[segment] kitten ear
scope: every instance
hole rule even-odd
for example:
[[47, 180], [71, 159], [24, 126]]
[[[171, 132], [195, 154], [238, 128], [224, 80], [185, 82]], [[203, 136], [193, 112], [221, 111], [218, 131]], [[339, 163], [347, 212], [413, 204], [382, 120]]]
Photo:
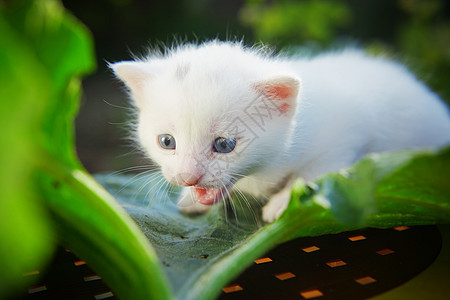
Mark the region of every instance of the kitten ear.
[[141, 92], [145, 82], [152, 78], [153, 75], [145, 68], [141, 62], [129, 61], [124, 61], [115, 63], [107, 65], [113, 70], [116, 77], [123, 81], [126, 85], [133, 93], [137, 93]]
[[297, 104], [297, 98], [300, 87], [300, 80], [294, 77], [280, 76], [272, 79], [258, 82], [253, 85], [254, 89], [268, 99], [273, 101], [273, 102], [278, 108], [282, 114], [289, 116], [293, 115], [295, 112]]

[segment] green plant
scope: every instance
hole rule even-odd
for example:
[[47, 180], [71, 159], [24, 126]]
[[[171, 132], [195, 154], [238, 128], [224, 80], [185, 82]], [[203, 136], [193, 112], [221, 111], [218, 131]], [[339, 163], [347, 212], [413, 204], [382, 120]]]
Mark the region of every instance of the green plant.
[[450, 105], [450, 88], [448, 84], [450, 77], [450, 54], [448, 50], [450, 46], [450, 22], [444, 12], [445, 1], [439, 0], [433, 0], [429, 1], [421, 0], [399, 0], [399, 5], [408, 15], [408, 20], [399, 29], [396, 45], [400, 51], [406, 55], [407, 62], [412, 69], [418, 74], [426, 74], [425, 79], [432, 89], [438, 92]]
[[[222, 287], [256, 258], [277, 244], [295, 237], [332, 233], [369, 226], [388, 227], [399, 225], [446, 223], [450, 221], [450, 187], [447, 180], [450, 171], [450, 148], [439, 152], [413, 151], [369, 156], [342, 173], [327, 175], [310, 186], [299, 180], [293, 189], [289, 207], [276, 223], [260, 227], [256, 215], [235, 198], [237, 219], [216, 207], [208, 214], [195, 218], [180, 215], [172, 201], [175, 194], [154, 194], [160, 201], [150, 209], [146, 203], [149, 192], [140, 190], [139, 180], [123, 189], [129, 179], [118, 175], [98, 178], [110, 191], [117, 194], [121, 205], [81, 167], [74, 152], [73, 123], [80, 93], [80, 76], [93, 69], [92, 41], [86, 29], [61, 7], [56, 0], [23, 0], [0, 5], [0, 97], [2, 136], [1, 142], [0, 219], [0, 297], [5, 297], [24, 285], [22, 273], [45, 265], [57, 241], [75, 252], [100, 274], [120, 299], [210, 299], [216, 296]], [[208, 250], [208, 259], [201, 257]]]
[[266, 1], [254, 0], [248, 0], [240, 12], [240, 18], [243, 24], [251, 27], [254, 33], [255, 37], [262, 41], [284, 45], [301, 44], [306, 41], [313, 41], [321, 46], [328, 45], [333, 41], [339, 28], [344, 28], [350, 23], [351, 13], [346, 4], [338, 1], [318, 1], [314, 0], [300, 1], [276, 1], [268, 3]]
[[[80, 76], [94, 68], [93, 46], [89, 33], [81, 24], [65, 11], [58, 1], [50, 0], [29, 1], [23, 0], [1, 5], [0, 29], [2, 40], [0, 47], [1, 59], [0, 78], [2, 127], [5, 131], [1, 147], [1, 171], [0, 234], [1, 242], [0, 251], [1, 275], [0, 297], [5, 296], [13, 288], [24, 284], [22, 273], [41, 267], [49, 257], [55, 245], [55, 235], [60, 242], [86, 258], [93, 267], [100, 270], [106, 281], [111, 283], [122, 282], [115, 289], [115, 293], [122, 298], [144, 299], [170, 296], [154, 252], [143, 234], [110, 195], [85, 172], [76, 158], [74, 145], [73, 122], [77, 110], [80, 93]], [[140, 287], [129, 290], [129, 285]]]

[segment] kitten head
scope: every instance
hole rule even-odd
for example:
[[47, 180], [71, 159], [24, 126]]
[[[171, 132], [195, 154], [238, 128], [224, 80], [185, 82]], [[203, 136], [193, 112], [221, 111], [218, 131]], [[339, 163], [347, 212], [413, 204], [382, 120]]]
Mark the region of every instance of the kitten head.
[[127, 86], [138, 112], [137, 139], [150, 158], [159, 165], [166, 179], [173, 184], [193, 187], [199, 201], [204, 204], [211, 204], [219, 201], [237, 180], [260, 170], [271, 163], [268, 160], [277, 158], [288, 144], [294, 116], [296, 112], [300, 82], [281, 61], [263, 54], [259, 50], [244, 48], [240, 43], [218, 42], [214, 41], [200, 45], [185, 45], [169, 52], [163, 56], [151, 56], [145, 60], [120, 62], [110, 65], [114, 72]]

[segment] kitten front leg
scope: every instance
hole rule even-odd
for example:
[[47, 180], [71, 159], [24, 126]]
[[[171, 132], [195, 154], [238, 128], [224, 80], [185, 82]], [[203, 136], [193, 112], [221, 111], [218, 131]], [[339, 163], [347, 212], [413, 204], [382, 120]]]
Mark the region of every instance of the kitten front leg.
[[177, 205], [180, 210], [185, 213], [190, 214], [202, 214], [207, 212], [211, 207], [211, 205], [206, 205], [200, 204], [194, 196], [191, 190], [191, 188], [184, 188], [178, 199]]
[[267, 204], [263, 207], [262, 214], [263, 220], [268, 223], [271, 223], [278, 219], [288, 206], [290, 198], [291, 190], [291, 185], [289, 184], [277, 193], [272, 195]]

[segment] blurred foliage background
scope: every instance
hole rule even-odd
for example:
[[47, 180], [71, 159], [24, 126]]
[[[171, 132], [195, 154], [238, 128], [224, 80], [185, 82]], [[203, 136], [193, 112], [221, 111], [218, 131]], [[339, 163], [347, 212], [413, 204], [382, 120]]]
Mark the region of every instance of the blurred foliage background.
[[249, 45], [259, 42], [272, 45], [278, 50], [289, 48], [315, 52], [350, 45], [361, 47], [374, 54], [383, 53], [403, 62], [446, 101], [450, 103], [450, 1], [442, 0], [240, 0], [180, 0], [174, 1], [140, 0], [63, 0], [64, 5], [90, 28], [95, 38], [99, 69], [96, 74], [87, 79], [84, 84], [85, 91], [84, 102], [77, 122], [78, 150], [81, 159], [90, 172], [94, 172], [119, 169], [146, 162], [137, 159], [132, 147], [127, 147], [123, 138], [127, 135], [123, 125], [127, 118], [126, 109], [120, 108], [128, 105], [125, 95], [106, 67], [106, 60], [111, 62], [131, 58], [131, 53], [144, 56], [149, 45], [171, 44], [175, 41], [201, 41], [214, 38], [227, 39], [242, 39]]

